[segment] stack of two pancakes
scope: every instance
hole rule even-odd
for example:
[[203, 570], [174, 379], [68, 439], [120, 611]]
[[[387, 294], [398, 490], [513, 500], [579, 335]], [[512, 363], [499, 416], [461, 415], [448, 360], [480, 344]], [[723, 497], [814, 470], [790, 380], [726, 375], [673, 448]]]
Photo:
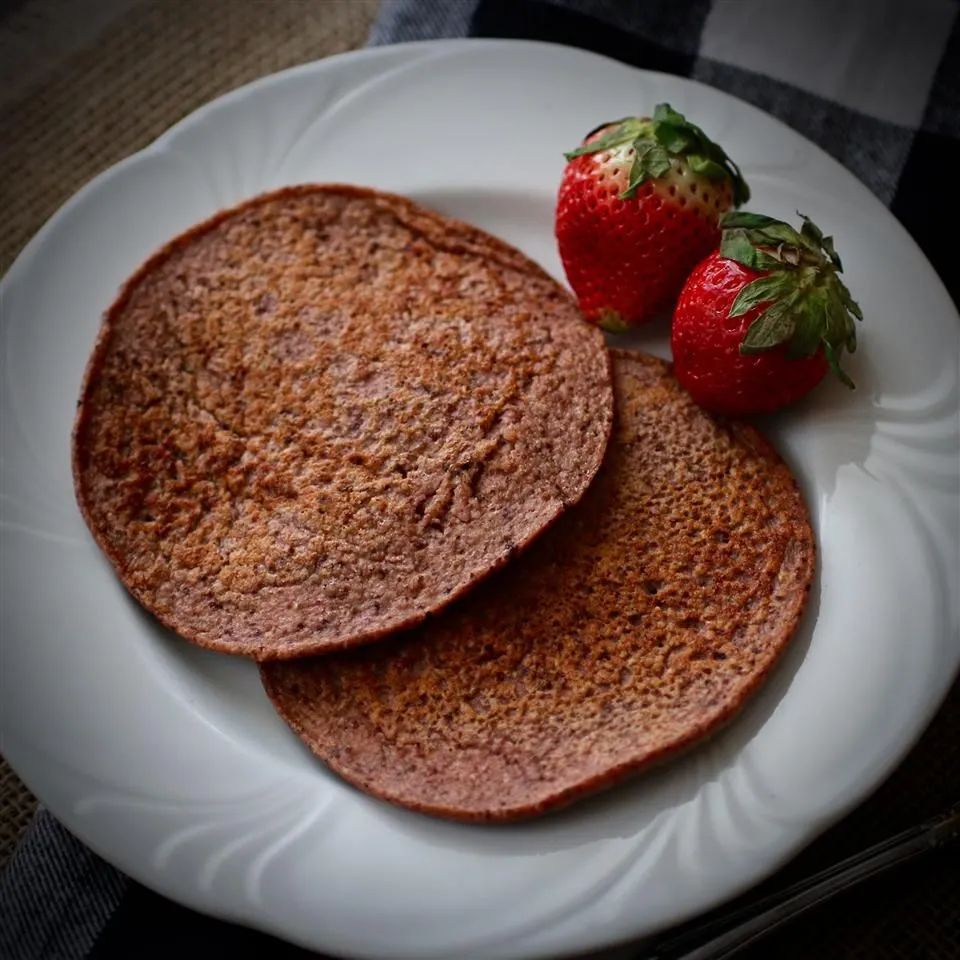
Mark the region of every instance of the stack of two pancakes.
[[638, 353], [608, 352], [599, 332], [583, 323], [571, 298], [537, 266], [498, 239], [397, 197], [344, 186], [310, 186], [272, 193], [219, 215], [166, 245], [127, 284], [107, 315], [87, 372], [73, 441], [78, 502], [95, 537], [132, 594], [167, 626], [199, 645], [258, 659], [265, 689], [283, 718], [333, 771], [373, 795], [425, 812], [467, 820], [503, 820], [541, 813], [609, 784], [684, 748], [725, 722], [769, 671], [797, 624], [811, 581], [815, 552], [809, 521], [791, 473], [749, 425], [714, 420], [689, 401], [662, 361]]

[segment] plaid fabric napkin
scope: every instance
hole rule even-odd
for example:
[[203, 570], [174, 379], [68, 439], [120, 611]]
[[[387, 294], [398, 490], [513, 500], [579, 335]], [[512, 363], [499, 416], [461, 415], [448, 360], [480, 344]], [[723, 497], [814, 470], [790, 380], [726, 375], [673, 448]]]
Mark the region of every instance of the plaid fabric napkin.
[[[374, 44], [449, 37], [506, 37], [544, 40], [586, 48], [643, 68], [687, 76], [729, 92], [764, 109], [815, 142], [851, 170], [894, 212], [932, 261], [955, 301], [960, 303], [960, 273], [951, 261], [958, 246], [952, 234], [960, 220], [960, 189], [950, 179], [960, 168], [960, 5], [949, 0], [838, 0], [806, 3], [787, 0], [649, 0], [621, 3], [616, 0], [385, 0], [369, 41]], [[0, 878], [0, 956], [9, 960], [183, 956], [230, 957], [250, 951], [278, 958], [308, 956], [305, 952], [258, 933], [198, 915], [142, 888], [85, 848], [48, 813], [41, 810]], [[956, 881], [933, 892], [933, 935], [918, 953], [883, 952], [884, 956], [947, 958], [960, 937], [956, 919], [936, 927], [937, 910], [960, 915], [960, 904], [945, 902], [958, 891]], [[951, 729], [956, 731], [956, 694], [948, 704]], [[833, 956], [881, 957], [855, 948]], [[782, 938], [777, 953], [784, 957]]]

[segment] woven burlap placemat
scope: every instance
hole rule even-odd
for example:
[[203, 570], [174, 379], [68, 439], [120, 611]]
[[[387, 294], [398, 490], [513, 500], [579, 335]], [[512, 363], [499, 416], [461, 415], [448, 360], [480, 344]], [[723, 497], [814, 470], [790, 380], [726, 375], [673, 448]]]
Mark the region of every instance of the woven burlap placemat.
[[[0, 157], [0, 188], [6, 226], [0, 238], [0, 269], [5, 270], [32, 235], [63, 202], [95, 174], [150, 142], [177, 120], [211, 98], [270, 72], [362, 45], [379, 4], [374, 0], [22, 0], [0, 8], [0, 124], [5, 140]], [[960, 880], [947, 855], [937, 855], [889, 880], [870, 883], [744, 954], [748, 960], [772, 957], [796, 960], [819, 956], [852, 960], [952, 960], [960, 954]], [[767, 890], [810, 873], [939, 811], [960, 798], [960, 687], [955, 687], [930, 729], [894, 775], [866, 802], [765, 885]], [[5, 763], [0, 766], [0, 864], [6, 859], [34, 809], [35, 801]]]
[[27, 0], [0, 22], [0, 88], [0, 128], [7, 132], [0, 167], [5, 228], [0, 237], [0, 268], [5, 270], [25, 243], [57, 208], [92, 176], [152, 141], [171, 125], [210, 99], [268, 73], [363, 45], [379, 5], [373, 0]]

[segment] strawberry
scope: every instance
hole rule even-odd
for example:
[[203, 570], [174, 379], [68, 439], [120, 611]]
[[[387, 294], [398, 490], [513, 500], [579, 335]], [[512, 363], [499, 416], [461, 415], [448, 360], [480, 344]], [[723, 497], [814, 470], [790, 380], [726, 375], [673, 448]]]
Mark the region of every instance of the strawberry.
[[785, 222], [753, 213], [730, 213], [721, 218], [722, 245], [695, 268], [684, 286], [674, 312], [671, 340], [677, 379], [703, 408], [729, 415], [766, 413], [793, 402], [812, 390], [830, 368], [851, 389], [854, 384], [839, 365], [842, 352], [856, 350], [856, 331], [853, 318], [862, 319], [862, 313], [838, 275], [843, 269], [832, 240], [804, 215], [800, 232]]
[[667, 104], [659, 104], [651, 118], [630, 117], [602, 125], [586, 137], [584, 144], [566, 155], [568, 161], [560, 186], [554, 227], [565, 272], [586, 319], [614, 332], [642, 323], [672, 306], [690, 270], [720, 241], [718, 221], [722, 213], [747, 201], [750, 192], [738, 169], [721, 148]]

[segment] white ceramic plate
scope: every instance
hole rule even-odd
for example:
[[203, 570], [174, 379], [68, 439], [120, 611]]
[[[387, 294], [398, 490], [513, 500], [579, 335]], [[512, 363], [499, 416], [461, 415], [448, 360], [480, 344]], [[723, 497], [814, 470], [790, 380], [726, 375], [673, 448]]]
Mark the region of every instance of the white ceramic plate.
[[[145, 150], [98, 177], [63, 208], [27, 247], [3, 283], [2, 748], [17, 772], [64, 823], [101, 854], [143, 883], [192, 907], [259, 927], [313, 948], [356, 956], [437, 958], [550, 956], [597, 947], [648, 933], [719, 902], [763, 877], [874, 787], [905, 753], [944, 695], [958, 662], [958, 315], [934, 272], [899, 224], [852, 175], [787, 127], [727, 95], [683, 79], [647, 73], [575, 49], [517, 42], [449, 41], [350, 53], [264, 79], [200, 109]], [[81, 374], [104, 308], [139, 262], [168, 237], [226, 205], [269, 188], [304, 181], [349, 181], [397, 191], [511, 240], [561, 278], [551, 230], [554, 193], [566, 150], [601, 120], [648, 109], [664, 99], [699, 122], [740, 160], [755, 195], [751, 208], [791, 218], [798, 207], [837, 237], [850, 287], [865, 312], [860, 351], [849, 363], [858, 391], [828, 382], [806, 403], [769, 424], [769, 433], [796, 470], [810, 506], [820, 546], [820, 571], [799, 635], [770, 683], [728, 731], [679, 762], [558, 815], [515, 827], [460, 826], [401, 811], [360, 795], [324, 771], [274, 715], [250, 663], [197, 650], [158, 628], [127, 596], [88, 534], [73, 500], [68, 441]], [[664, 325], [635, 341], [665, 355]]]

